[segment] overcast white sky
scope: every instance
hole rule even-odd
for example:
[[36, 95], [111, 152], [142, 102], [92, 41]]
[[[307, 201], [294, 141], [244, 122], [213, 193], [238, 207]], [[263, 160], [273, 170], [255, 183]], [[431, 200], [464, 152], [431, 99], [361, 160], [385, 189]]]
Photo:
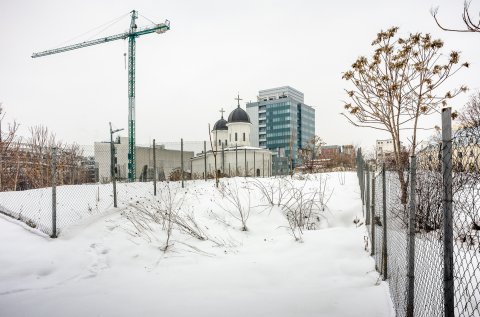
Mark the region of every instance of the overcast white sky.
[[[452, 87], [464, 83], [474, 89], [480, 88], [480, 34], [449, 33], [438, 29], [429, 13], [431, 6], [440, 5], [440, 17], [448, 26], [461, 26], [462, 0], [414, 0], [392, 1], [383, 0], [315, 1], [237, 1], [213, 0], [191, 1], [92, 1], [44, 0], [40, 1], [2, 0], [0, 4], [0, 31], [2, 42], [0, 53], [0, 99], [7, 113], [7, 121], [17, 120], [23, 127], [22, 134], [27, 134], [26, 128], [38, 124], [46, 125], [64, 141], [88, 145], [108, 138], [108, 121], [118, 128], [127, 128], [127, 77], [123, 55], [127, 48], [127, 41], [118, 41], [36, 59], [30, 57], [32, 53], [89, 39], [94, 33], [70, 42], [65, 41], [136, 9], [143, 15], [156, 22], [171, 21], [171, 30], [162, 35], [152, 34], [137, 39], [137, 84], [136, 88], [137, 144], [145, 144], [154, 138], [158, 141], [203, 140], [207, 138], [208, 123], [213, 124], [220, 116], [219, 110], [222, 106], [229, 113], [236, 105], [235, 97], [238, 91], [243, 101], [256, 100], [257, 90], [289, 85], [305, 93], [305, 103], [316, 108], [316, 132], [329, 144], [353, 144], [371, 146], [377, 138], [388, 137], [375, 131], [352, 127], [340, 115], [345, 95], [343, 90], [349, 86], [340, 77], [359, 55], [370, 55], [372, 41], [378, 31], [394, 26], [400, 26], [400, 33], [429, 32], [445, 41], [445, 53], [452, 49], [461, 51], [463, 58], [471, 63], [471, 68], [460, 73], [450, 82]], [[127, 16], [118, 23], [96, 37], [119, 33], [128, 30], [129, 20]], [[458, 108], [467, 100], [465, 96], [455, 100], [453, 106]], [[477, 14], [480, 9], [480, 1], [474, 0], [472, 7]], [[425, 125], [439, 124], [439, 118], [433, 116]], [[146, 19], [139, 19], [138, 27], [151, 24]]]

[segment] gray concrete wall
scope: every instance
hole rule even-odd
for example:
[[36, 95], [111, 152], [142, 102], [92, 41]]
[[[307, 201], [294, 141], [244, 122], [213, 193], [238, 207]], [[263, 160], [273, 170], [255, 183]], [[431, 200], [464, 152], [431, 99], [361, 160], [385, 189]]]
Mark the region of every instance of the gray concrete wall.
[[[175, 150], [164, 149], [162, 144], [157, 146], [156, 153], [157, 175], [163, 174], [167, 179], [172, 170], [181, 166], [181, 151]], [[110, 143], [94, 142], [94, 156], [99, 169], [99, 182], [110, 182]], [[141, 177], [145, 164], [147, 167], [147, 179], [153, 179], [153, 148], [149, 147], [136, 147], [136, 171], [137, 181]], [[120, 144], [115, 144], [117, 159], [117, 177], [121, 180], [126, 179], [128, 175], [128, 138], [120, 138]], [[184, 151], [184, 164], [185, 170], [188, 170], [190, 158], [194, 156], [194, 151]]]

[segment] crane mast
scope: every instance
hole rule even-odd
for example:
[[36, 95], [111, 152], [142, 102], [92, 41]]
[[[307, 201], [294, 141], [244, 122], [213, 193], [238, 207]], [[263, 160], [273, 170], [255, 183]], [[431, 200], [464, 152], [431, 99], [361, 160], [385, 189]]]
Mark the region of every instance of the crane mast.
[[124, 33], [114, 35], [80, 43], [36, 53], [33, 53], [31, 57], [34, 58], [60, 53], [85, 47], [96, 45], [122, 39], [124, 40], [128, 38], [128, 123], [128, 138], [129, 142], [128, 147], [128, 177], [129, 181], [136, 181], [136, 163], [135, 146], [136, 142], [135, 137], [135, 62], [136, 38], [143, 35], [155, 32], [160, 34], [165, 32], [170, 29], [170, 22], [167, 20], [163, 23], [140, 29], [137, 28], [136, 21], [138, 17], [138, 11], [133, 10], [131, 13], [131, 19], [129, 31]]
[[135, 148], [136, 144], [135, 135], [135, 50], [136, 46], [135, 39], [135, 35], [133, 35], [136, 31], [137, 26], [135, 21], [138, 17], [136, 11], [132, 11], [132, 14], [130, 28], [130, 33], [128, 47], [128, 119], [128, 138], [129, 142], [128, 147], [128, 177], [129, 181], [136, 180], [136, 161]]

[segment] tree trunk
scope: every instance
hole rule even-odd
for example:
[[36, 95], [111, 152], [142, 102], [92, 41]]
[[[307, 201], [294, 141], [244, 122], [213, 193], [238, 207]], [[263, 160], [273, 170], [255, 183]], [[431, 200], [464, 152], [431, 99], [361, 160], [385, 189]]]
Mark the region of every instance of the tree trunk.
[[400, 183], [401, 196], [400, 198], [402, 206], [407, 204], [408, 192], [408, 181], [405, 177], [404, 172], [404, 170], [399, 168], [397, 171], [398, 176]]

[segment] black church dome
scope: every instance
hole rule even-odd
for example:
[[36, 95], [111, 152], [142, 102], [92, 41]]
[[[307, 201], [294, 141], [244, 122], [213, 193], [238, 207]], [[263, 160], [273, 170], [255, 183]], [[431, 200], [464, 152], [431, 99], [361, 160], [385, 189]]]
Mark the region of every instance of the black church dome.
[[214, 124], [213, 128], [214, 132], [216, 130], [228, 130], [227, 126], [227, 122], [223, 117], [220, 119]]
[[251, 123], [250, 120], [249, 116], [246, 111], [239, 107], [236, 108], [236, 109], [231, 112], [228, 118], [228, 123], [242, 122]]

